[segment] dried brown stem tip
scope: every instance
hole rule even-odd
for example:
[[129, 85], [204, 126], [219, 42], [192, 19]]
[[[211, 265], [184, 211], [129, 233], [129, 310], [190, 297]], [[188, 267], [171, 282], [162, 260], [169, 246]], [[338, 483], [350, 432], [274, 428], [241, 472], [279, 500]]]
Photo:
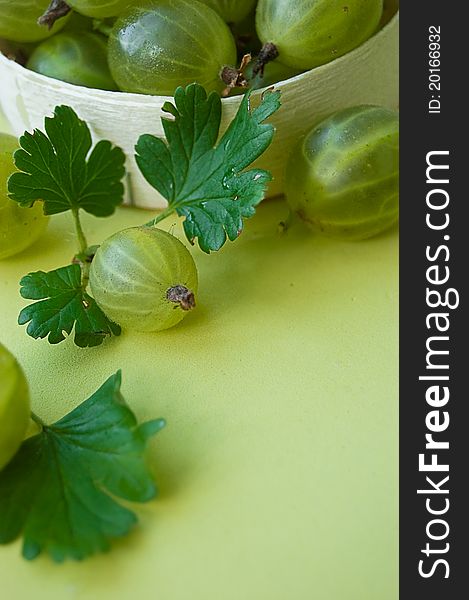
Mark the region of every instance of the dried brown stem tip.
[[279, 52], [275, 44], [268, 42], [262, 48], [259, 54], [256, 59], [255, 64], [253, 71], [253, 77], [255, 77], [260, 73], [262, 76], [264, 73], [264, 69], [266, 65], [274, 60], [279, 57]]
[[181, 310], [187, 311], [191, 310], [196, 307], [195, 297], [192, 291], [185, 287], [186, 286], [178, 285], [168, 289], [166, 296], [168, 300], [180, 306]]
[[63, 17], [68, 14], [71, 10], [70, 6], [66, 2], [62, 0], [51, 0], [51, 1], [46, 11], [37, 21], [39, 25], [47, 26], [49, 30], [51, 29], [54, 24], [59, 18]]
[[225, 89], [222, 93], [223, 98], [224, 97], [228, 96], [232, 89], [239, 87], [242, 88], [246, 88], [249, 86], [249, 82], [245, 75], [245, 71], [252, 59], [251, 54], [244, 55], [239, 68], [226, 66], [222, 71], [220, 77], [227, 87]]

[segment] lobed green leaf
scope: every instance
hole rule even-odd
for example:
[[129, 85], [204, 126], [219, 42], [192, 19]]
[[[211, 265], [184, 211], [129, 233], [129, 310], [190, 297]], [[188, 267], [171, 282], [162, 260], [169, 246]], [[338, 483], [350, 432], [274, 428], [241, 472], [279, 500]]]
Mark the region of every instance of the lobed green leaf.
[[115, 497], [135, 502], [146, 502], [155, 496], [157, 491], [143, 456], [149, 438], [166, 424], [160, 419], [138, 425], [135, 417], [120, 394], [121, 373], [112, 376], [87, 400], [66, 416], [51, 426], [45, 426], [40, 434], [26, 440], [14, 458], [0, 474], [0, 544], [13, 542], [23, 532], [23, 556], [30, 560], [45, 551], [58, 563], [68, 557], [80, 560], [96, 552], [109, 550], [111, 539], [126, 535], [137, 520], [134, 513], [117, 502]]
[[245, 95], [234, 119], [217, 145], [221, 121], [221, 99], [215, 92], [208, 96], [202, 86], [193, 83], [185, 89], [180, 87], [175, 91], [174, 104], [168, 103], [162, 108], [173, 118], [162, 118], [167, 143], [149, 134], [140, 137], [136, 146], [136, 161], [143, 175], [152, 186], [165, 197], [171, 207], [181, 216], [185, 216], [184, 226], [187, 237], [192, 242], [197, 238], [200, 247], [206, 252], [220, 249], [228, 239], [233, 241], [243, 230], [243, 219], [251, 216], [264, 196], [266, 187], [271, 178], [270, 172], [257, 169], [244, 170], [267, 149], [273, 139], [274, 129], [272, 125], [263, 123], [280, 107], [280, 92], [271, 92], [264, 95], [259, 106], [253, 111], [250, 105], [250, 91]]
[[32, 134], [27, 132], [19, 140], [21, 148], [14, 153], [15, 164], [19, 171], [11, 175], [8, 181], [9, 197], [24, 207], [31, 207], [35, 201], [43, 200], [44, 204], [44, 213], [50, 215], [80, 208], [96, 216], [102, 217], [111, 215], [123, 199], [124, 188], [121, 180], [125, 174], [125, 156], [122, 150], [107, 141], [99, 141], [91, 151], [92, 141], [88, 125], [77, 116], [73, 109], [67, 106], [57, 106], [54, 111], [54, 116], [45, 118], [45, 134], [36, 128]]
[[20, 313], [18, 323], [22, 325], [28, 323], [27, 334], [36, 339], [48, 337], [49, 343], [54, 344], [61, 343], [75, 326], [74, 342], [78, 347], [91, 347], [99, 345], [110, 335], [120, 335], [120, 327], [108, 319], [92, 297], [85, 292], [82, 286], [80, 265], [73, 264], [48, 272], [40, 272], [31, 273], [22, 278], [20, 282], [20, 292], [23, 298], [39, 301], [25, 307]]

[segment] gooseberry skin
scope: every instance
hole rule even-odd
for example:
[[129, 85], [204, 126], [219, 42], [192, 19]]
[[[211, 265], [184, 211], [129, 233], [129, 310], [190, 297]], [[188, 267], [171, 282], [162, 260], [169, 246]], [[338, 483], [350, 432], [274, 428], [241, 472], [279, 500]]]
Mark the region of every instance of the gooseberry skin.
[[67, 0], [67, 4], [79, 13], [85, 16], [102, 19], [103, 18], [117, 16], [119, 15], [135, 2], [131, 0]]
[[44, 231], [48, 223], [48, 217], [44, 217], [42, 203], [36, 203], [32, 208], [23, 208], [8, 197], [7, 182], [8, 177], [15, 171], [13, 156], [14, 151], [19, 148], [18, 140], [11, 135], [0, 133], [0, 260], [14, 255], [24, 250], [36, 241]]
[[378, 28], [383, 10], [383, 0], [308, 0], [259, 0], [256, 13], [256, 26], [259, 37], [263, 43], [274, 43], [279, 53], [279, 59], [284, 64], [300, 70], [307, 70], [329, 62], [347, 53], [368, 39]]
[[399, 133], [398, 114], [394, 111], [376, 106], [358, 106], [339, 111], [313, 128], [295, 148], [287, 164], [285, 187], [287, 201], [291, 209], [301, 217], [314, 231], [335, 237], [353, 240], [364, 239], [376, 235], [392, 226], [398, 219], [399, 147]]
[[153, 332], [170, 328], [182, 320], [189, 310], [172, 301], [167, 297], [170, 291], [181, 287], [186, 288], [189, 293], [196, 294], [198, 286], [197, 270], [192, 256], [183, 244], [174, 236], [157, 228], [137, 227], [121, 231], [108, 238], [99, 248], [92, 262], [90, 272], [90, 285], [92, 294], [98, 304], [107, 316], [125, 329], [143, 332]]
[[227, 24], [238, 24], [250, 14], [256, 4], [256, 0], [199, 0], [217, 12]]
[[44, 41], [34, 50], [27, 63], [27, 68], [43, 75], [73, 84], [91, 88], [107, 90], [114, 90], [118, 89], [110, 73], [107, 61], [107, 41], [102, 35], [80, 30], [79, 32], [62, 32], [51, 38]]
[[90, 32], [94, 31], [93, 19], [89, 18], [74, 11], [72, 11], [71, 15], [67, 23], [61, 32], [74, 33], [87, 31]]
[[14, 2], [10, 0], [0, 0], [0, 37], [15, 42], [36, 42], [47, 38], [58, 32], [68, 21], [69, 15], [64, 16], [56, 21], [51, 29], [44, 25], [38, 25], [37, 21], [45, 12], [50, 4], [50, 0], [15, 0]]
[[30, 411], [29, 390], [25, 376], [20, 366], [12, 354], [0, 343], [0, 463], [1, 471], [16, 453], [27, 431], [30, 419]]
[[221, 92], [225, 87], [220, 78], [221, 69], [226, 65], [234, 65], [237, 60], [236, 44], [229, 28], [217, 13], [205, 5], [195, 0], [162, 0], [156, 4], [148, 4], [136, 6], [118, 18], [110, 34], [108, 53], [110, 69], [114, 79], [122, 91], [160, 95], [173, 95], [177, 87], [196, 82], [205, 87], [207, 92], [216, 91]]

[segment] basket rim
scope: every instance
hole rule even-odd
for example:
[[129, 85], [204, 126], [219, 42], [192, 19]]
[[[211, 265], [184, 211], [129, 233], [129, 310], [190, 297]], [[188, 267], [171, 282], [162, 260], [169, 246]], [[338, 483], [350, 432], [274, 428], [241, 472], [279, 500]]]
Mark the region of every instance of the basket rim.
[[[112, 91], [86, 87], [55, 79], [30, 70], [16, 62], [8, 58], [0, 51], [0, 60], [8, 69], [15, 70], [22, 76], [36, 81], [40, 84], [48, 86], [56, 86], [73, 94], [91, 94], [97, 99], [120, 101], [124, 103], [134, 103], [151, 106], [173, 100], [173, 96], [152, 95], [119, 91]], [[394, 29], [399, 23], [399, 8], [391, 19], [378, 31], [363, 43], [349, 52], [329, 62], [282, 81], [276, 82], [275, 87], [281, 89], [287, 84], [307, 79], [313, 75], [319, 74], [342, 62], [353, 59], [356, 55], [367, 51], [367, 48], [381, 38], [387, 35], [389, 29]], [[222, 105], [235, 105], [242, 101], [243, 94], [222, 99]], [[254, 91], [252, 95], [260, 95], [272, 85]]]

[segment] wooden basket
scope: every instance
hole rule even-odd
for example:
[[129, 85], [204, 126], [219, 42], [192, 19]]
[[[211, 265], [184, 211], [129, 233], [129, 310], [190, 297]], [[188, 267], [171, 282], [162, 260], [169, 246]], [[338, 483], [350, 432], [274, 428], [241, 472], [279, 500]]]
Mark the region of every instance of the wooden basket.
[[[43, 116], [52, 114], [55, 105], [64, 104], [73, 107], [80, 117], [88, 122], [95, 139], [107, 139], [122, 147], [127, 156], [128, 179], [125, 200], [130, 204], [146, 208], [162, 208], [167, 203], [142, 177], [133, 158], [135, 142], [142, 133], [150, 133], [164, 138], [160, 119], [162, 106], [169, 98], [165, 97], [96, 90], [73, 85], [49, 78], [33, 72], [6, 58], [0, 52], [0, 104], [16, 136], [36, 127], [43, 128]], [[291, 149], [301, 135], [326, 116], [337, 110], [359, 104], [376, 104], [394, 108], [398, 107], [398, 39], [399, 17], [398, 13], [377, 34], [355, 50], [327, 64], [275, 85], [282, 91], [282, 108], [272, 119], [277, 131], [272, 145], [259, 161], [257, 166], [270, 170], [275, 178], [269, 187], [268, 196], [282, 194], [284, 167]], [[223, 99], [223, 118], [224, 124], [233, 117], [241, 101], [240, 96]]]

